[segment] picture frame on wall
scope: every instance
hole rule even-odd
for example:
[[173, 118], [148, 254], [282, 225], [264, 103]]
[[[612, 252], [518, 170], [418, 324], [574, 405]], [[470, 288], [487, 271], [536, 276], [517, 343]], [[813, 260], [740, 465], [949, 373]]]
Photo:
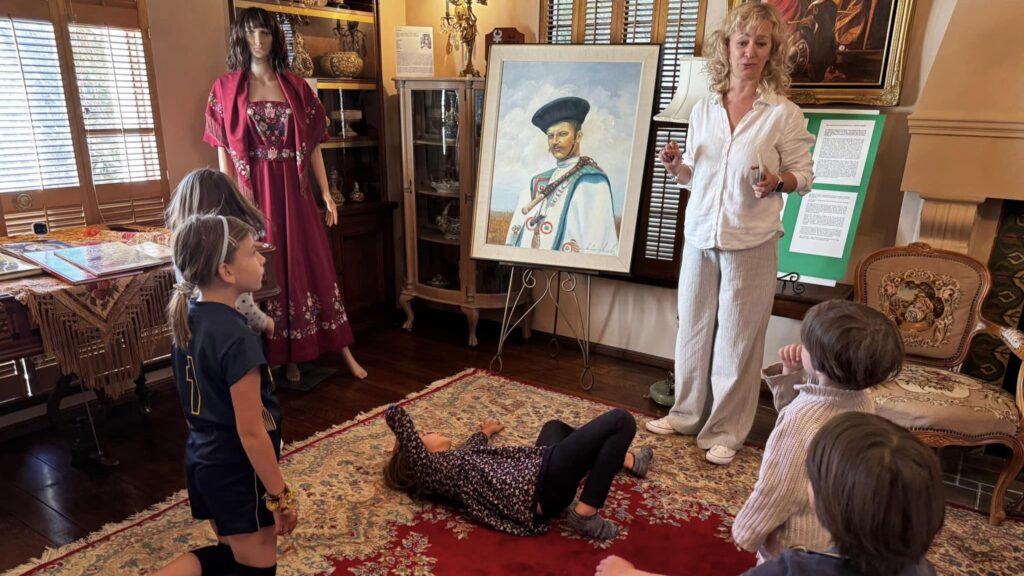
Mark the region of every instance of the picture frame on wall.
[[630, 270], [647, 149], [660, 48], [655, 45], [494, 45], [488, 63], [471, 257], [532, 266], [623, 273]]
[[794, 44], [791, 57], [794, 63], [789, 98], [797, 103], [808, 104], [849, 103], [878, 106], [899, 105], [909, 31], [915, 0], [730, 0], [730, 9], [746, 1], [762, 1], [775, 5], [789, 25]]

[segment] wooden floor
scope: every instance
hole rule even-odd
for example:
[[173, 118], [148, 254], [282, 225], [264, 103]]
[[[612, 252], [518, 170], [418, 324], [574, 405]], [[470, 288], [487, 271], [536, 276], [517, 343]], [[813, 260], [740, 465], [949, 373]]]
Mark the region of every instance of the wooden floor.
[[[0, 447], [0, 572], [41, 554], [45, 548], [65, 544], [159, 502], [184, 487], [182, 468], [185, 425], [176, 393], [169, 387], [155, 390], [151, 396], [152, 413], [144, 420], [133, 402], [114, 408], [99, 431], [105, 450], [120, 461], [120, 466], [106, 470], [74, 468], [62, 439], [46, 430], [5, 441]], [[479, 348], [467, 348], [465, 322], [461, 315], [424, 310], [417, 315], [416, 332], [407, 334], [395, 325], [359, 335], [354, 352], [370, 375], [360, 383], [341, 371], [309, 392], [280, 391], [285, 419], [284, 434], [286, 442], [300, 440], [369, 409], [401, 399], [427, 385], [469, 367], [487, 368], [496, 348], [497, 328], [493, 323], [481, 322]], [[503, 375], [579, 393], [580, 353], [564, 344], [557, 359], [548, 356], [548, 337], [540, 333], [528, 342], [516, 336], [506, 348]], [[666, 411], [645, 397], [651, 382], [667, 377], [664, 370], [603, 356], [593, 357], [596, 382], [590, 393], [594, 397], [660, 415]], [[762, 446], [774, 422], [775, 414], [764, 397], [749, 442]], [[340, 365], [340, 359], [321, 362]]]

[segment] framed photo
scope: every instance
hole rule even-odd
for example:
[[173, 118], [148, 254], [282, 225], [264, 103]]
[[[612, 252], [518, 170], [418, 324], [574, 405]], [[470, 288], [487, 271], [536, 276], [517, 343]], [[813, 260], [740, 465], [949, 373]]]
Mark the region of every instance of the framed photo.
[[624, 273], [630, 269], [645, 162], [660, 47], [651, 45], [494, 45], [488, 64], [471, 257], [533, 266]]
[[[795, 102], [819, 104], [837, 102], [882, 106], [899, 105], [909, 27], [913, 9], [914, 0], [746, 0], [767, 2], [777, 7], [790, 28], [794, 44], [792, 85], [788, 96]], [[730, 0], [731, 9], [745, 0]]]

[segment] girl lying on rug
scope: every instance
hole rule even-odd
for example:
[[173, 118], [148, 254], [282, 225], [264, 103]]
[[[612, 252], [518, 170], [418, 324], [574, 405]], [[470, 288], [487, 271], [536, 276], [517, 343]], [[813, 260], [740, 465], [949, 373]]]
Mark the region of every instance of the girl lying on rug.
[[384, 469], [384, 480], [387, 487], [408, 493], [412, 497], [433, 497], [458, 504], [469, 518], [494, 529], [516, 535], [542, 535], [550, 529], [550, 520], [571, 505], [582, 478], [587, 479], [579, 500], [568, 516], [569, 525], [582, 535], [597, 539], [612, 539], [619, 533], [619, 527], [599, 515], [616, 474], [623, 468], [640, 479], [647, 476], [654, 452], [648, 447], [628, 451], [636, 430], [634, 417], [624, 409], [612, 409], [578, 429], [555, 419], [544, 424], [534, 446], [489, 447], [488, 438], [504, 429], [498, 421], [487, 421], [460, 447], [453, 449], [451, 439], [435, 433], [417, 433], [411, 418], [401, 406], [393, 405], [386, 411], [386, 420], [397, 440], [394, 450]]
[[[945, 511], [941, 468], [937, 456], [910, 432], [879, 416], [857, 412], [847, 412], [832, 418], [813, 438], [806, 456], [807, 494], [822, 524], [831, 534], [835, 547], [822, 553], [803, 549], [786, 550], [779, 556], [745, 572], [744, 576], [931, 576], [936, 572], [924, 556], [943, 524]], [[598, 565], [595, 576], [652, 576], [619, 557], [609, 556]]]

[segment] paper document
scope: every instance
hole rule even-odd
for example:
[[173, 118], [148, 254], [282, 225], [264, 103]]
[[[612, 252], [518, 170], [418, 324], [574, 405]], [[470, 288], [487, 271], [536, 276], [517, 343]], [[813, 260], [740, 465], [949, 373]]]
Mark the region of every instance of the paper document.
[[872, 120], [825, 119], [821, 121], [813, 154], [813, 162], [814, 184], [825, 184], [855, 186], [860, 186], [864, 172], [876, 122]]
[[789, 250], [794, 252], [842, 259], [845, 248], [858, 195], [852, 192], [844, 192], [813, 190], [802, 199]]
[[422, 27], [396, 26], [396, 67], [398, 76], [433, 76], [434, 72], [433, 39], [433, 27]]

